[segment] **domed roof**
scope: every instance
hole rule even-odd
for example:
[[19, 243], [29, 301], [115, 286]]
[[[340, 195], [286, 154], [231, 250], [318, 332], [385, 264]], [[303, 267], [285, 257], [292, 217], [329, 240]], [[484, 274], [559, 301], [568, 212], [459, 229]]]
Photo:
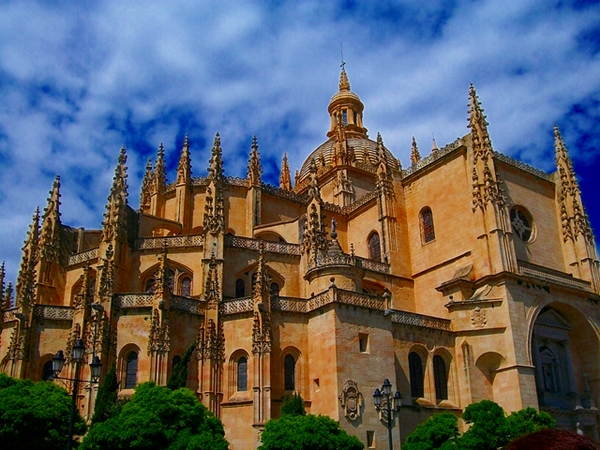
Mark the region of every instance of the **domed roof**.
[[[330, 128], [327, 134], [328, 140], [322, 144], [308, 156], [301, 168], [297, 182], [300, 182], [309, 176], [311, 163], [314, 159], [317, 168], [324, 164], [326, 166], [336, 166], [334, 159], [336, 142], [346, 141], [349, 152], [353, 152], [356, 163], [374, 166], [378, 163], [378, 143], [368, 138], [366, 129], [363, 124], [362, 117], [364, 106], [358, 95], [350, 90], [350, 83], [342, 63], [339, 85], [339, 91], [333, 95], [328, 106], [331, 121]], [[401, 170], [401, 164], [386, 147], [382, 145], [387, 166], [394, 170]]]
[[[378, 143], [368, 138], [354, 137], [348, 137], [347, 140], [348, 149], [353, 151], [357, 163], [362, 164], [375, 166], [378, 161]], [[336, 140], [332, 138], [322, 144], [309, 155], [304, 162], [300, 171], [298, 180], [299, 182], [309, 176], [310, 171], [311, 161], [314, 160], [317, 168], [323, 163], [327, 166], [333, 166]], [[394, 170], [400, 170], [401, 166], [399, 160], [383, 145], [385, 158], [388, 166]]]

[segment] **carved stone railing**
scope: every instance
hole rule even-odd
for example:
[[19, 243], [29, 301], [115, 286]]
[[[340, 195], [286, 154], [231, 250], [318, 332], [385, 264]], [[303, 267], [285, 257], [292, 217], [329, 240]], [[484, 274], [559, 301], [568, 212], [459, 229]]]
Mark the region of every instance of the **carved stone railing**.
[[266, 252], [299, 256], [301, 253], [301, 248], [299, 245], [280, 242], [269, 241], [265, 240], [242, 237], [231, 235], [226, 235], [225, 240], [225, 245], [229, 247], [249, 249], [252, 250], [259, 251], [260, 245], [262, 243], [264, 247], [264, 251]]
[[17, 320], [15, 313], [19, 312], [19, 308], [15, 307], [8, 309], [3, 312], [3, 321], [4, 323], [11, 322]]
[[436, 152], [431, 154], [405, 170], [402, 171], [402, 176], [403, 178], [413, 174], [434, 162], [449, 153], [450, 153], [464, 144], [462, 138], [457, 138], [455, 141], [443, 147]]
[[368, 270], [380, 272], [389, 273], [390, 271], [390, 265], [384, 262], [367, 259], [365, 258], [355, 257], [358, 263], [360, 263], [360, 267]]
[[346, 254], [342, 254], [334, 256], [319, 255], [315, 258], [308, 261], [308, 269], [312, 269], [320, 267], [335, 265], [350, 265], [374, 271], [386, 273], [390, 273], [390, 268], [389, 264], [383, 262], [366, 259]]
[[420, 327], [437, 329], [447, 331], [451, 331], [451, 320], [440, 318], [402, 311], [392, 310], [391, 313], [391, 321], [395, 323]]
[[340, 214], [349, 214], [366, 204], [378, 196], [377, 190], [373, 190], [375, 191], [368, 192], [352, 204], [344, 206], [343, 207], [327, 202], [324, 203], [324, 209], [330, 212]]
[[230, 300], [225, 301], [221, 303], [221, 313], [225, 315], [240, 313], [249, 312], [253, 310], [253, 301], [252, 297], [245, 297], [241, 298], [237, 298]]
[[267, 184], [263, 184], [261, 187], [262, 191], [269, 194], [282, 198], [304, 204], [306, 204], [308, 201], [306, 194], [300, 195], [293, 191], [289, 191], [284, 189]]
[[69, 266], [78, 264], [93, 260], [98, 258], [98, 248], [94, 248], [89, 250], [72, 255], [69, 257], [68, 264]]
[[312, 311], [325, 305], [333, 302], [333, 298], [329, 291], [325, 291], [312, 297], [308, 300], [307, 305], [307, 312]]
[[226, 177], [225, 181], [226, 181], [227, 184], [236, 186], [247, 187], [249, 186], [249, 180], [245, 178], [235, 177]]
[[135, 240], [135, 249], [138, 250], [161, 249], [165, 244], [167, 248], [197, 247], [203, 247], [203, 237], [200, 235], [189, 235], [185, 236], [173, 236], [163, 237], [141, 238]]
[[386, 306], [386, 299], [380, 296], [373, 295], [355, 292], [337, 289], [336, 292], [335, 299], [337, 302], [351, 305], [380, 310], [385, 310]]
[[134, 293], [130, 294], [118, 294], [114, 296], [115, 306], [118, 308], [133, 308], [152, 307], [153, 303], [154, 294], [150, 293]]
[[584, 280], [578, 279], [568, 274], [548, 268], [523, 261], [518, 261], [518, 265], [519, 271], [522, 275], [529, 276], [549, 282], [555, 283], [587, 291], [591, 291], [591, 283]]
[[42, 319], [57, 320], [73, 320], [73, 308], [64, 306], [40, 305], [35, 305], [33, 313], [34, 317]]
[[508, 156], [494, 150], [494, 157], [501, 161], [506, 163], [540, 178], [550, 181], [552, 181], [552, 176], [536, 168], [517, 160], [513, 159]]
[[205, 303], [201, 301], [187, 297], [172, 295], [170, 301], [170, 305], [171, 309], [174, 309], [187, 312], [193, 314], [199, 315], [203, 314], [205, 307]]
[[303, 313], [308, 312], [308, 303], [307, 299], [298, 298], [290, 297], [274, 297], [271, 301], [271, 307], [273, 310], [291, 312], [296, 312]]

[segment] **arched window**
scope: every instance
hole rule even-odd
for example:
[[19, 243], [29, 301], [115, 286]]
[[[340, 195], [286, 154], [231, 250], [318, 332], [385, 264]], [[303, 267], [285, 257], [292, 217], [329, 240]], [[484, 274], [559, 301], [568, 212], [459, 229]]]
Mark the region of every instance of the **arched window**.
[[287, 354], [284, 359], [284, 390], [289, 391], [295, 391], [295, 369], [296, 361], [293, 355]]
[[280, 288], [278, 284], [279, 283], [273, 282], [270, 287], [270, 292], [272, 297], [277, 297], [279, 296]]
[[445, 361], [440, 355], [434, 355], [433, 362], [434, 376], [436, 396], [437, 402], [448, 399], [448, 388], [447, 383], [448, 379], [448, 375]]
[[173, 357], [172, 362], [172, 368], [173, 368], [178, 364], [179, 364], [181, 360], [181, 356], [177, 355]]
[[422, 360], [419, 354], [415, 352], [410, 352], [408, 357], [409, 363], [409, 367], [411, 390], [411, 396], [414, 398], [419, 398], [424, 397], [424, 376]]
[[368, 241], [369, 255], [369, 259], [377, 261], [381, 261], [381, 251], [380, 240], [379, 236], [377, 232], [373, 232], [369, 237]]
[[148, 293], [153, 293], [155, 289], [155, 279], [153, 278], [149, 278], [146, 282], [144, 287], [144, 291]]
[[237, 391], [247, 391], [248, 373], [248, 362], [247, 357], [243, 356], [238, 359], [237, 366]]
[[134, 388], [137, 383], [138, 359], [138, 354], [136, 351], [132, 351], [127, 354], [125, 368], [125, 389]]
[[235, 297], [244, 297], [245, 295], [245, 282], [243, 279], [239, 278], [236, 280], [235, 287]]
[[54, 374], [52, 366], [52, 360], [48, 360], [43, 366], [42, 371], [42, 380], [46, 381], [47, 380], [53, 380], [54, 378]]
[[181, 281], [181, 295], [185, 297], [190, 297], [191, 293], [191, 283], [192, 281], [190, 277], [184, 277]]
[[174, 293], [175, 273], [176, 272], [172, 269], [167, 269], [167, 273], [166, 275], [168, 280], [169, 290], [170, 293]]
[[435, 234], [433, 216], [431, 209], [428, 207], [424, 207], [420, 213], [420, 224], [422, 239], [423, 243], [427, 243], [435, 240]]

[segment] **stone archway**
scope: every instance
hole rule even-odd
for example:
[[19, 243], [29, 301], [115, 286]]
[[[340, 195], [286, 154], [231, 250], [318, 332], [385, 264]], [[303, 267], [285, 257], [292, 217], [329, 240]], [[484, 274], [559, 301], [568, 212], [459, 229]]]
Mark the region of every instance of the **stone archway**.
[[581, 432], [597, 440], [599, 436], [598, 431], [599, 412], [597, 408], [600, 397], [600, 340], [598, 334], [582, 313], [568, 304], [556, 302], [542, 308], [538, 314], [534, 324], [531, 342], [532, 361], [535, 368], [535, 376], [537, 395], [540, 409], [549, 412], [555, 419], [559, 427]]

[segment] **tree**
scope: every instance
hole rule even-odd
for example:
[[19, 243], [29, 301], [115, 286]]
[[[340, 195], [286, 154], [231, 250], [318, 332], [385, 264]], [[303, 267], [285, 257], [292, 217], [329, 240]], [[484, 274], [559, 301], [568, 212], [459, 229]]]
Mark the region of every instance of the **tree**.
[[167, 387], [172, 390], [175, 390], [181, 388], [186, 387], [187, 383], [188, 371], [188, 366], [192, 356], [194, 350], [196, 346], [196, 343], [193, 343], [186, 351], [180, 361], [173, 366], [172, 372], [167, 382]]
[[525, 435], [545, 429], [556, 427], [556, 422], [549, 413], [542, 411], [538, 411], [531, 407], [511, 413], [507, 418], [508, 430], [509, 436], [511, 441]]
[[458, 426], [458, 420], [456, 416], [448, 412], [443, 412], [430, 417], [425, 421], [418, 425], [416, 429], [407, 437], [402, 447], [405, 450], [423, 450], [446, 449], [455, 448], [455, 441], [459, 435]]
[[304, 400], [299, 393], [293, 393], [292, 395], [288, 395], [284, 396], [281, 413], [282, 416], [288, 415], [297, 416], [302, 416], [306, 415], [306, 412], [304, 404]]
[[267, 422], [261, 437], [262, 444], [258, 450], [333, 450], [337, 449], [354, 450], [364, 449], [362, 442], [355, 436], [349, 435], [341, 428], [339, 424], [329, 417], [320, 415], [293, 415], [287, 414], [278, 419], [272, 419]]
[[[27, 380], [18, 380], [11, 378], [4, 374], [0, 374], [0, 440], [3, 448], [9, 448], [15, 450], [52, 450], [65, 447], [67, 442], [71, 405], [71, 397], [64, 389], [50, 381], [34, 382]], [[87, 428], [83, 419], [77, 413], [74, 425], [74, 435], [83, 435]], [[73, 447], [77, 446], [77, 442], [73, 441]]]
[[120, 450], [130, 449], [149, 450], [224, 450], [228, 448], [228, 443], [225, 439], [222, 423], [199, 402], [191, 390], [183, 388], [173, 391], [165, 387], [161, 387], [152, 382], [139, 384], [130, 401], [126, 403], [117, 415], [92, 427], [81, 446], [81, 450], [99, 450], [103, 449]]
[[102, 385], [99, 389], [94, 408], [94, 414], [91, 421], [92, 425], [102, 422], [107, 420], [118, 412], [118, 397], [117, 397], [119, 385], [117, 378], [115, 364], [113, 363]]
[[403, 450], [412, 450], [454, 449], [461, 450], [495, 450], [503, 447], [513, 440], [527, 434], [541, 429], [554, 427], [556, 423], [547, 412], [539, 412], [533, 408], [527, 408], [513, 413], [507, 417], [502, 407], [490, 400], [483, 400], [467, 407], [461, 417], [469, 427], [462, 436], [459, 436], [456, 416], [449, 413], [436, 414], [419, 425], [406, 439]]
[[465, 409], [463, 416], [464, 421], [471, 426], [459, 439], [460, 448], [466, 450], [495, 450], [506, 445], [510, 441], [508, 424], [504, 409], [494, 402], [489, 400], [484, 400], [470, 405]]

